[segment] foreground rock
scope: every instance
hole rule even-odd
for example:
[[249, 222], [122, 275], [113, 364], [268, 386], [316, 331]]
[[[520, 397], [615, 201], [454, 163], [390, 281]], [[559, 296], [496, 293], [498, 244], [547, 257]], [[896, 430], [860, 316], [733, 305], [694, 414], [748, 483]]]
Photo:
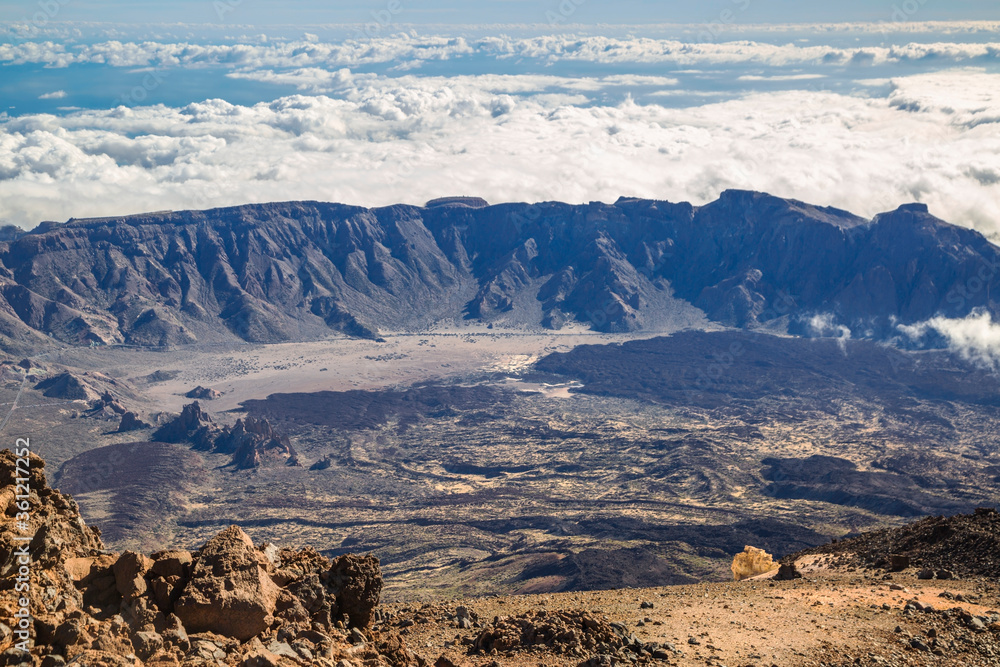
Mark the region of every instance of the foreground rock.
[[249, 536], [237, 526], [232, 526], [204, 544], [190, 581], [183, 594], [174, 606], [176, 613], [187, 629], [197, 632], [210, 631], [245, 641], [265, 631], [273, 621], [278, 589], [262, 566]]
[[584, 665], [619, 664], [648, 664], [655, 660], [668, 660], [675, 650], [673, 645], [642, 641], [624, 625], [585, 611], [539, 611], [511, 617], [499, 617], [470, 642], [470, 652], [474, 654], [511, 654], [542, 649], [558, 654], [578, 657], [593, 656], [580, 664]]
[[778, 567], [771, 555], [761, 549], [747, 545], [742, 553], [735, 555], [731, 568], [735, 581], [738, 581], [760, 575], [772, 571]]
[[[377, 558], [346, 555], [331, 561], [314, 550], [279, 549], [271, 545], [255, 546], [248, 535], [236, 525], [225, 529], [196, 552], [173, 550], [146, 555], [129, 551], [118, 555], [104, 549], [98, 530], [85, 526], [72, 499], [47, 486], [40, 457], [30, 456], [30, 502], [36, 531], [29, 548], [32, 561], [30, 604], [34, 619], [30, 632], [33, 643], [29, 657], [20, 655], [14, 645], [17, 638], [5, 625], [0, 630], [0, 664], [79, 665], [323, 665], [332, 667], [344, 659], [356, 665], [420, 665], [423, 661], [404, 647], [397, 631], [382, 631], [376, 620], [382, 580]], [[12, 581], [20, 532], [13, 518], [15, 458], [9, 450], [0, 451], [0, 509], [5, 510], [0, 539], [0, 564], [6, 582]], [[12, 620], [21, 594], [6, 585], [0, 595], [0, 616]]]

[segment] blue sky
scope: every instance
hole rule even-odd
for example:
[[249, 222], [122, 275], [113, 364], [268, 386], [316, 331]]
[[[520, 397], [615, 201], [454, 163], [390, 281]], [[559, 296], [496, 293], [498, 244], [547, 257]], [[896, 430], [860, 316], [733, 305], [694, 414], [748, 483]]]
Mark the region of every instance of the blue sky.
[[169, 3], [132, 0], [5, 0], [0, 6], [0, 21], [27, 20], [40, 11], [55, 15], [58, 21], [217, 23], [262, 24], [358, 23], [371, 20], [372, 14], [393, 9], [399, 22], [419, 24], [550, 23], [551, 14], [571, 14], [572, 22], [623, 24], [665, 23], [706, 23], [717, 21], [728, 9], [734, 21], [759, 23], [889, 21], [899, 8], [909, 20], [1000, 20], [1000, 4], [994, 0], [845, 0], [815, 3], [792, 0], [717, 0], [701, 3], [654, 0], [460, 0], [375, 0], [331, 2], [327, 0], [305, 0], [277, 3], [258, 0], [173, 0]]

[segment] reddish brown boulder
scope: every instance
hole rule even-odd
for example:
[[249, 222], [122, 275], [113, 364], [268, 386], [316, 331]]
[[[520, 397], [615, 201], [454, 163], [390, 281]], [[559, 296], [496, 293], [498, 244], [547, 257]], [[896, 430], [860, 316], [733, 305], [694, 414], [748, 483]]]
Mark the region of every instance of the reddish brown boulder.
[[152, 559], [155, 561], [151, 569], [154, 574], [163, 577], [187, 577], [190, 573], [193, 560], [190, 552], [179, 550], [172, 550], [159, 552], [152, 554]]
[[348, 554], [335, 559], [328, 573], [328, 584], [335, 595], [339, 612], [349, 617], [351, 626], [365, 628], [371, 623], [373, 612], [378, 603], [383, 583], [380, 568], [380, 560], [371, 554], [363, 556]]
[[245, 641], [264, 631], [271, 623], [279, 590], [261, 566], [250, 537], [238, 526], [231, 526], [205, 544], [194, 567], [190, 581], [174, 607], [175, 612], [189, 632], [212, 632]]
[[145, 575], [153, 564], [152, 560], [136, 552], [126, 551], [119, 558], [113, 568], [117, 590], [123, 597], [127, 601], [145, 594], [147, 590]]

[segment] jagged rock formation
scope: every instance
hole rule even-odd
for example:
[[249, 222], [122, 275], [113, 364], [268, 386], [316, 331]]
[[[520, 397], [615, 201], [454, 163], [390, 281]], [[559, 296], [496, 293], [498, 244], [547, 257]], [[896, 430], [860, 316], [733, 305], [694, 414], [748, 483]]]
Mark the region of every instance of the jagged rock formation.
[[297, 456], [287, 436], [277, 433], [266, 419], [259, 419], [249, 416], [245, 420], [239, 419], [233, 427], [224, 427], [212, 445], [213, 451], [232, 455], [232, 464], [239, 469], [259, 468], [267, 459], [282, 461], [289, 465], [298, 465]]
[[118, 428], [116, 432], [122, 433], [145, 429], [150, 427], [151, 425], [141, 420], [136, 412], [128, 411], [123, 414]]
[[489, 205], [473, 198], [445, 198], [421, 207], [399, 205], [375, 209], [311, 202], [278, 203], [67, 222], [0, 242], [0, 336], [27, 341], [38, 331], [75, 344], [122, 342], [158, 346], [212, 340], [285, 341], [337, 331], [377, 339], [379, 329], [424, 325], [446, 316], [556, 327], [575, 319], [601, 331], [628, 331], [652, 327], [665, 320], [697, 325], [702, 317], [746, 328], [769, 323], [808, 335], [814, 315], [829, 315], [831, 323], [872, 339], [895, 335], [895, 324], [920, 322], [938, 314], [961, 318], [979, 307], [1000, 315], [1000, 250], [976, 232], [944, 223], [920, 205], [907, 205], [868, 221], [846, 212], [734, 189], [706, 206], [622, 198], [614, 204], [567, 205], [558, 203]]
[[266, 419], [257, 419], [252, 416], [239, 420], [232, 426], [217, 426], [197, 402], [185, 405], [180, 415], [157, 430], [152, 437], [153, 441], [177, 443], [190, 440], [197, 450], [227, 454], [232, 456], [231, 464], [238, 469], [256, 468], [269, 461], [279, 461], [289, 465], [298, 465], [297, 455], [287, 436], [277, 433]]
[[[0, 593], [0, 614], [13, 619], [20, 595], [29, 595], [33, 619], [31, 658], [32, 664], [141, 665], [217, 664], [268, 665], [333, 665], [344, 659], [368, 665], [418, 665], [418, 657], [406, 650], [396, 632], [379, 630], [373, 623], [382, 583], [377, 558], [345, 555], [332, 562], [309, 548], [299, 551], [266, 545], [256, 547], [238, 526], [229, 527], [197, 551], [162, 551], [148, 556], [134, 552], [115, 554], [105, 550], [98, 530], [85, 526], [73, 499], [47, 487], [41, 458], [30, 456], [31, 513], [37, 531], [29, 546], [32, 563], [30, 592], [23, 593], [5, 585]], [[0, 451], [0, 509], [4, 510], [0, 541], [0, 570], [7, 581], [17, 567], [18, 530], [13, 518], [15, 458], [9, 450]], [[5, 632], [0, 641], [4, 664], [18, 664], [20, 653], [11, 646], [17, 637]]]
[[212, 436], [217, 432], [218, 428], [209, 415], [202, 410], [199, 403], [197, 401], [184, 406], [180, 415], [157, 429], [152, 436], [152, 440], [161, 442], [176, 443], [190, 440], [196, 443], [210, 442]]

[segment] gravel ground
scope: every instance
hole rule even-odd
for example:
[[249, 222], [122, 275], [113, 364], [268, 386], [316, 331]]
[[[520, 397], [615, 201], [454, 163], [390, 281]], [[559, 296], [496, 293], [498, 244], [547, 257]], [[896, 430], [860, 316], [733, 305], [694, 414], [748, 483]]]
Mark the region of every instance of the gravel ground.
[[[888, 575], [881, 571], [828, 566], [829, 558], [815, 555], [797, 562], [804, 578], [790, 581], [770, 581], [769, 575], [746, 581], [644, 589], [483, 598], [422, 605], [388, 605], [389, 623], [400, 627], [409, 647], [433, 663], [461, 665], [523, 665], [644, 664], [756, 666], [831, 665], [1000, 665], [1000, 582], [994, 580], [918, 580], [916, 569]], [[526, 647], [523, 640], [531, 637], [540, 644]]]

